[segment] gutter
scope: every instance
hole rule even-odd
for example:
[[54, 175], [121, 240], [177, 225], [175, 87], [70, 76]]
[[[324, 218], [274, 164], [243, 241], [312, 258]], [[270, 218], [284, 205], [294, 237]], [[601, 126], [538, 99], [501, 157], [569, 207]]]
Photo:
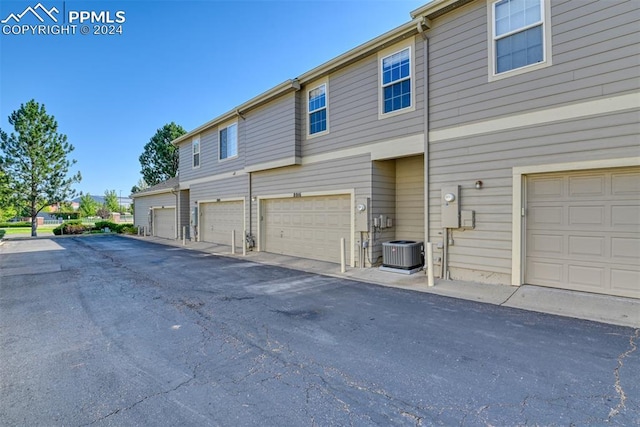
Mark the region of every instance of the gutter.
[[170, 142], [176, 146], [188, 139], [218, 124], [238, 116], [244, 119], [243, 115], [248, 111], [263, 105], [280, 96], [287, 93], [299, 90], [301, 86], [297, 79], [290, 79], [282, 83], [238, 106], [183, 135]]

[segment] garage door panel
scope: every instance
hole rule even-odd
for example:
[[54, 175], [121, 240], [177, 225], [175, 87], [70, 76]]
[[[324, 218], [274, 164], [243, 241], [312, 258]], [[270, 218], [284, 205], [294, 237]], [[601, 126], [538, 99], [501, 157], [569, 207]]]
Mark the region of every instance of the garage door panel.
[[568, 236], [568, 255], [573, 256], [590, 256], [605, 257], [605, 237], [581, 236]]
[[[340, 252], [339, 246], [341, 238], [345, 238], [350, 246], [349, 236], [351, 232], [350, 215], [350, 196], [321, 196], [264, 200], [265, 251], [334, 262], [339, 262]], [[280, 222], [277, 217], [284, 218]]]
[[589, 225], [605, 226], [605, 208], [602, 206], [569, 206], [569, 219], [568, 223], [572, 226]]
[[612, 176], [612, 195], [633, 195], [640, 196], [640, 173], [613, 173]]
[[620, 293], [633, 293], [638, 291], [637, 287], [640, 282], [640, 272], [636, 270], [629, 270], [613, 267], [611, 270], [611, 285], [612, 289], [620, 291]]
[[203, 203], [200, 205], [201, 217], [200, 231], [201, 235], [200, 240], [206, 242], [228, 245], [232, 243], [231, 238], [232, 230], [235, 230], [236, 242], [236, 247], [242, 247], [243, 240], [244, 218], [244, 205], [242, 201], [231, 201], [227, 202]]
[[576, 265], [568, 265], [569, 283], [579, 285], [586, 287], [590, 287], [595, 291], [605, 286], [604, 276], [605, 277], [605, 267], [595, 267], [587, 265], [574, 264]]
[[569, 197], [594, 196], [603, 196], [605, 192], [605, 178], [604, 174], [599, 176], [590, 176], [586, 177], [582, 176], [574, 177], [570, 177], [568, 182], [569, 184]]
[[175, 239], [175, 208], [158, 208], [153, 210], [153, 227], [155, 236], [170, 239]]
[[612, 206], [612, 218], [611, 222], [613, 227], [640, 227], [640, 205], [618, 205], [616, 206]]
[[612, 256], [617, 259], [628, 259], [632, 261], [637, 262], [640, 258], [640, 239], [627, 238], [613, 237], [611, 241], [612, 247]]
[[526, 244], [525, 282], [534, 284], [640, 298], [640, 204], [638, 200], [640, 193], [640, 175], [637, 168], [621, 170], [569, 172], [527, 177]]

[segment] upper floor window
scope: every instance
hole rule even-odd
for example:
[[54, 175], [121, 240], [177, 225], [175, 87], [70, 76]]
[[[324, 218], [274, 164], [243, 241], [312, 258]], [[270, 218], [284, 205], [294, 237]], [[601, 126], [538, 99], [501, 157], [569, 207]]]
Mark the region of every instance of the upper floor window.
[[219, 131], [219, 159], [222, 160], [233, 157], [237, 156], [238, 152], [238, 146], [237, 123], [234, 123], [224, 128]]
[[192, 140], [192, 154], [193, 152], [192, 161], [192, 167], [197, 169], [200, 165], [200, 138], [196, 138]]
[[309, 136], [327, 131], [327, 87], [326, 83], [318, 86], [308, 91], [308, 122]]
[[382, 106], [382, 113], [384, 114], [411, 107], [411, 91], [412, 87], [411, 82], [411, 47], [405, 49], [382, 58], [381, 62]]
[[492, 28], [492, 35], [493, 69], [492, 75], [497, 75], [526, 67], [544, 63], [548, 54], [546, 45], [550, 36], [546, 27], [545, 20], [546, 13], [545, 0], [500, 0], [491, 4]]

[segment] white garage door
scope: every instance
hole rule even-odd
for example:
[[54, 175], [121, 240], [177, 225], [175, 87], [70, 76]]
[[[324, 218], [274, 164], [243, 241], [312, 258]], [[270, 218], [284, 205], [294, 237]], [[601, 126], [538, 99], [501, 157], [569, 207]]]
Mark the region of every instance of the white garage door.
[[235, 232], [236, 246], [241, 248], [243, 243], [244, 221], [244, 209], [242, 201], [230, 201], [226, 202], [202, 203], [200, 207], [201, 222], [200, 223], [200, 241], [209, 242], [227, 245], [231, 245], [231, 236], [233, 229]]
[[537, 175], [527, 177], [526, 254], [525, 283], [637, 298], [640, 298], [640, 167], [611, 170], [603, 170]]
[[153, 232], [154, 236], [171, 239], [176, 239], [175, 230], [175, 208], [157, 208], [153, 210]]
[[331, 196], [309, 197], [278, 199], [269, 199], [264, 202], [263, 215], [265, 251], [270, 252], [332, 262], [340, 262], [340, 239], [345, 237], [347, 252], [347, 262], [349, 262], [351, 242], [351, 199], [349, 195], [335, 195]]

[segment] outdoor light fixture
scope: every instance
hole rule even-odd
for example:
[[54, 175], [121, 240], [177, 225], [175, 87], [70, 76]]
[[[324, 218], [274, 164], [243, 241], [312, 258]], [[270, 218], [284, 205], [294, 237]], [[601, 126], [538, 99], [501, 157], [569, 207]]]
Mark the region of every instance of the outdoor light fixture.
[[475, 188], [477, 189], [481, 189], [483, 185], [483, 182], [480, 180], [479, 180], [475, 182]]

